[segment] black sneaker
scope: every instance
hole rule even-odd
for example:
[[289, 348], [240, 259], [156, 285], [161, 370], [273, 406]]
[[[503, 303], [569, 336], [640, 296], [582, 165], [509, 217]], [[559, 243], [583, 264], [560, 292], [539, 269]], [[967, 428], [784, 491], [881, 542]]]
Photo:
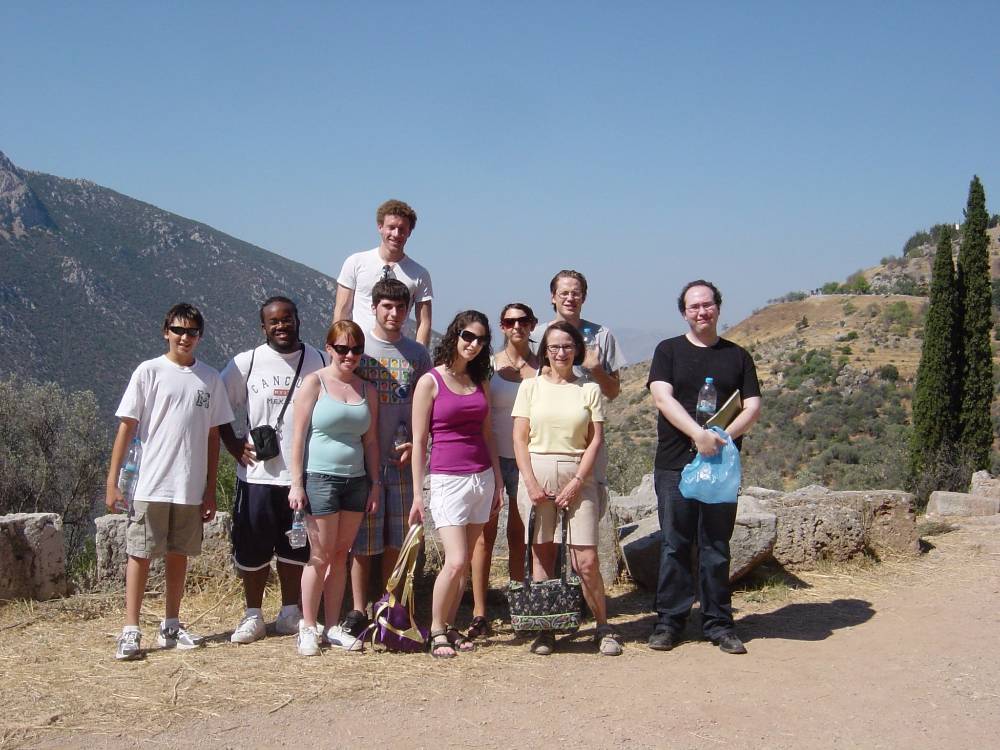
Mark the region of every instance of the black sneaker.
[[746, 654], [747, 650], [739, 637], [734, 633], [730, 632], [711, 638], [711, 642], [717, 646], [723, 652], [729, 654]]
[[673, 634], [670, 630], [663, 628], [657, 628], [648, 638], [647, 644], [652, 650], [669, 651], [675, 646], [675, 639]]
[[357, 639], [369, 624], [368, 620], [364, 613], [358, 610], [350, 610], [344, 618], [341, 624], [342, 630]]

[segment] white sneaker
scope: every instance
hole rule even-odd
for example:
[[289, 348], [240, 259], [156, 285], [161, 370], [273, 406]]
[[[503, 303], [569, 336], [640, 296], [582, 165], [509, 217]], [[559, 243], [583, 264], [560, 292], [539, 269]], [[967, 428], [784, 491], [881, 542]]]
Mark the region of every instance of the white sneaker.
[[302, 614], [300, 608], [296, 606], [295, 610], [292, 613], [284, 615], [279, 614], [275, 622], [275, 630], [278, 634], [285, 635], [290, 635], [298, 633], [300, 629], [300, 622], [302, 618]]
[[326, 640], [331, 646], [343, 649], [349, 651], [361, 651], [363, 647], [363, 642], [348, 632], [340, 625], [333, 625], [328, 628], [325, 633]]
[[142, 655], [141, 642], [141, 633], [138, 631], [123, 631], [117, 640], [115, 659], [120, 661], [140, 659]]
[[204, 645], [204, 638], [188, 631], [182, 627], [172, 628], [166, 628], [161, 625], [158, 640], [158, 645], [163, 649], [176, 648], [182, 650], [198, 648]]
[[248, 644], [264, 638], [266, 634], [266, 630], [264, 620], [260, 617], [256, 615], [247, 615], [242, 620], [231, 636], [231, 643]]
[[319, 639], [319, 634], [315, 628], [308, 626], [303, 623], [299, 626], [297, 642], [297, 649], [300, 655], [307, 656], [315, 656], [320, 654]]

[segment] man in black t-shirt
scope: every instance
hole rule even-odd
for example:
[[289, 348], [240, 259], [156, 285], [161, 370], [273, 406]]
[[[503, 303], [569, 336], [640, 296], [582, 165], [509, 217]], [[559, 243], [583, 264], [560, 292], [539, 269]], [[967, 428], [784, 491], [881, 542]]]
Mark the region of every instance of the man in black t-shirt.
[[737, 503], [710, 504], [684, 498], [679, 491], [681, 470], [699, 454], [713, 456], [726, 441], [700, 426], [694, 417], [698, 393], [706, 377], [713, 377], [719, 407], [738, 389], [744, 408], [726, 429], [739, 448], [742, 436], [759, 417], [761, 400], [755, 366], [749, 354], [739, 346], [718, 336], [717, 329], [722, 296], [713, 283], [698, 279], [684, 286], [677, 304], [690, 330], [684, 335], [661, 341], [654, 352], [647, 384], [658, 410], [658, 440], [654, 476], [660, 525], [663, 538], [655, 606], [658, 619], [648, 643], [655, 650], [670, 650], [680, 636], [695, 598], [695, 583], [691, 568], [691, 548], [696, 542], [699, 554], [698, 589], [704, 635], [726, 653], [747, 653], [743, 644], [735, 633], [729, 584], [730, 538], [734, 529]]

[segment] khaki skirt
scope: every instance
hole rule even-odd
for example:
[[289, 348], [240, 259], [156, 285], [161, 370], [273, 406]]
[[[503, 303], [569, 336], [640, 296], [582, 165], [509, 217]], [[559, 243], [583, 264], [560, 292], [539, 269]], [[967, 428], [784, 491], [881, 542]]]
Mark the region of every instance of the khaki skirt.
[[[596, 546], [598, 539], [598, 526], [602, 511], [597, 485], [591, 473], [585, 480], [576, 501], [567, 508], [568, 544], [580, 546]], [[556, 505], [548, 500], [533, 506], [522, 475], [519, 479], [517, 497], [518, 508], [525, 528], [525, 543], [562, 542]], [[577, 474], [581, 457], [567, 454], [532, 454], [530, 456], [536, 480], [546, 492], [558, 494]], [[535, 540], [528, 540], [528, 520], [533, 507], [535, 511]]]

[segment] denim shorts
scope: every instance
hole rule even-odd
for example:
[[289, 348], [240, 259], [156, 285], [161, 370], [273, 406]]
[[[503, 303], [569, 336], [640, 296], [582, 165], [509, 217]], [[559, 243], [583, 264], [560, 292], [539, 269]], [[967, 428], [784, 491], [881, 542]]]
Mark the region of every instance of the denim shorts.
[[306, 476], [305, 488], [308, 501], [307, 513], [314, 516], [324, 516], [343, 511], [364, 513], [369, 490], [368, 476], [349, 477], [309, 472]]
[[503, 485], [509, 502], [514, 502], [516, 498], [519, 476], [517, 464], [515, 459], [500, 456], [499, 461]]

